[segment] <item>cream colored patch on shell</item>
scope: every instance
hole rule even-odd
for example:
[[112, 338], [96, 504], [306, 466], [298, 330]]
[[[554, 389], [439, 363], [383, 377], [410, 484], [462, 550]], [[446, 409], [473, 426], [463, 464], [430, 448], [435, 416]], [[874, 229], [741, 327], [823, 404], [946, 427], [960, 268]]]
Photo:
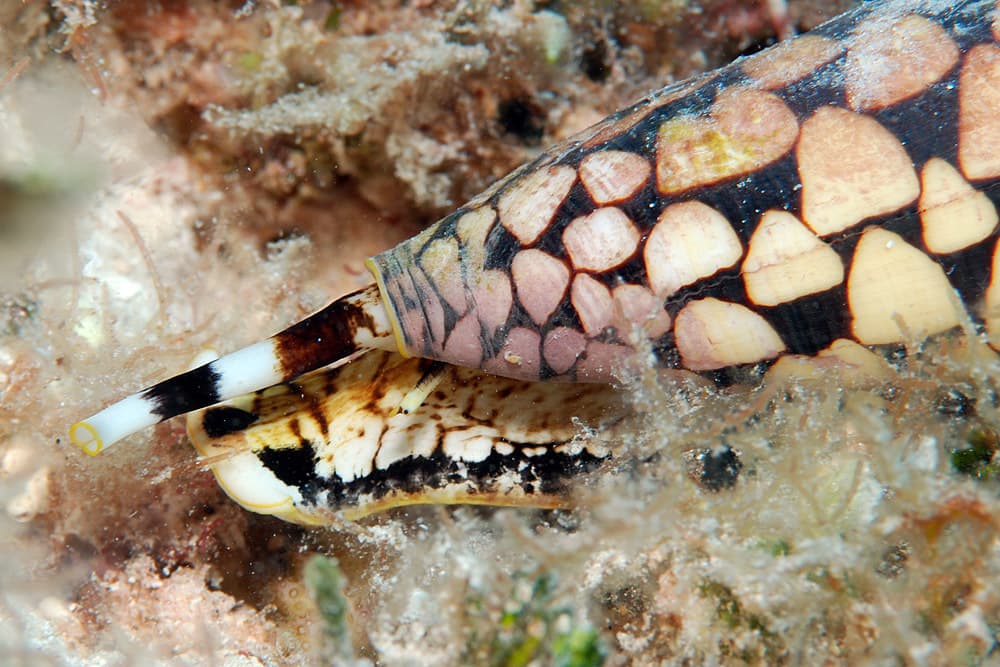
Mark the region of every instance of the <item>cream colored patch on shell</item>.
[[1000, 47], [992, 44], [981, 44], [973, 47], [966, 55], [959, 78], [959, 141], [958, 160], [965, 177], [971, 180], [997, 178], [1000, 174], [1000, 114], [996, 113], [1000, 105]]
[[919, 194], [919, 183], [910, 157], [898, 138], [875, 119], [861, 114], [829, 106], [818, 109], [803, 125], [796, 151], [802, 189], [802, 216], [805, 223], [820, 237], [843, 231], [868, 218], [893, 212], [911, 203]]
[[785, 345], [773, 327], [759, 315], [742, 305], [710, 297], [689, 302], [677, 315], [675, 322], [676, 343], [685, 368], [693, 370], [711, 370], [739, 364], [753, 363], [774, 358], [785, 350]]
[[978, 191], [969, 184], [956, 169], [943, 159], [934, 157], [926, 162], [921, 174], [922, 192], [918, 207], [921, 219], [925, 244], [932, 253], [945, 254], [956, 252], [986, 239], [996, 228], [998, 216], [995, 206], [985, 193]]
[[853, 320], [853, 334], [860, 343], [871, 345], [906, 342], [941, 332], [958, 325], [964, 316], [955, 309], [959, 301], [941, 267], [920, 250], [904, 241], [900, 235], [872, 226], [865, 231], [857, 245], [848, 279], [848, 300]]
[[757, 305], [774, 306], [834, 287], [844, 280], [844, 269], [838, 254], [802, 224], [793, 214], [779, 210], [768, 210], [762, 217], [751, 238], [748, 251], [742, 266], [742, 273], [748, 297]]
[[737, 235], [726, 217], [713, 208], [699, 201], [687, 201], [668, 205], [660, 215], [645, 244], [643, 256], [650, 287], [659, 297], [668, 297], [683, 287], [694, 283], [736, 263], [744, 251]]

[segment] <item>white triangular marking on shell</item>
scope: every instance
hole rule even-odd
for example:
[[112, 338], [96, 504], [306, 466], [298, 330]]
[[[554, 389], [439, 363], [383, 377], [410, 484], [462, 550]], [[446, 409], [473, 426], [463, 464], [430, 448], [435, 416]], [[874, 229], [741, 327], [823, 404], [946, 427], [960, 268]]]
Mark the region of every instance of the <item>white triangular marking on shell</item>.
[[997, 111], [1000, 107], [1000, 47], [988, 44], [981, 44], [971, 48], [966, 55], [959, 78], [958, 159], [963, 172], [969, 180], [993, 178], [1000, 176], [1000, 115]]
[[742, 266], [742, 272], [748, 296], [754, 303], [764, 306], [773, 306], [828, 289], [841, 283], [844, 278], [843, 265], [837, 253], [808, 229], [793, 215], [785, 211], [769, 210], [763, 215], [750, 241], [748, 252]]
[[918, 15], [912, 14], [894, 21], [879, 20], [863, 24], [852, 39], [845, 66], [845, 85], [848, 105], [859, 110], [871, 111], [891, 106], [919, 94], [950, 71], [959, 60], [959, 47], [939, 23]]
[[654, 293], [661, 297], [670, 296], [681, 288], [713, 274], [736, 263], [742, 254], [743, 249], [739, 239], [729, 222], [722, 214], [707, 205], [697, 201], [670, 204], [660, 215], [645, 244], [644, 257], [649, 283]]
[[626, 370], [627, 362], [635, 353], [634, 349], [623, 345], [602, 342], [598, 340], [592, 340], [588, 342], [584, 357], [577, 362], [576, 371], [577, 379], [583, 381], [591, 381], [608, 382], [620, 378], [620, 372]]
[[995, 349], [1000, 350], [1000, 240], [994, 248], [989, 285], [986, 291], [983, 306], [983, 318], [986, 322], [988, 338], [991, 346]]
[[545, 168], [526, 174], [512, 184], [498, 199], [498, 208], [501, 224], [524, 245], [532, 245], [549, 225], [556, 211], [565, 198], [576, 179], [576, 170], [566, 166], [555, 166]]
[[591, 197], [599, 206], [624, 200], [633, 195], [648, 178], [652, 168], [646, 158], [634, 153], [624, 151], [606, 150], [589, 154], [580, 164], [579, 173], [581, 181], [587, 189]]
[[676, 344], [684, 367], [691, 370], [711, 370], [739, 364], [751, 363], [773, 358], [785, 350], [785, 345], [776, 331], [764, 318], [741, 305], [713, 298], [690, 301], [676, 316], [674, 326]]
[[508, 275], [502, 271], [493, 269], [484, 271], [472, 278], [473, 298], [475, 305], [473, 312], [477, 314], [488, 336], [492, 337], [498, 328], [506, 322], [509, 316], [513, 301], [512, 287]]
[[570, 369], [586, 348], [586, 337], [574, 328], [564, 327], [555, 327], [546, 334], [543, 345], [543, 355], [546, 363], [557, 373], [564, 373]]
[[848, 301], [853, 319], [853, 334], [858, 341], [867, 345], [905, 342], [944, 331], [959, 324], [960, 316], [956, 309], [957, 298], [941, 267], [920, 250], [907, 243], [897, 234], [875, 227], [869, 227], [858, 242], [848, 280]]
[[782, 41], [774, 46], [740, 61], [744, 73], [751, 78], [761, 87], [767, 90], [773, 90], [787, 86], [813, 73], [821, 67], [838, 56], [845, 50], [841, 41], [812, 34], [806, 34], [791, 40]]
[[592, 337], [600, 334], [611, 324], [613, 313], [613, 302], [611, 294], [608, 288], [587, 274], [577, 274], [573, 281], [571, 292], [571, 300], [587, 335]]
[[657, 297], [646, 287], [633, 284], [623, 284], [615, 287], [611, 293], [615, 304], [616, 312], [614, 323], [619, 329], [619, 336], [628, 339], [632, 332], [632, 328], [637, 327], [649, 338], [656, 338], [669, 331], [672, 322], [670, 316], [663, 308], [663, 300]]
[[803, 124], [796, 152], [802, 190], [802, 215], [805, 223], [820, 237], [840, 232], [868, 218], [893, 212], [913, 202], [919, 194], [919, 183], [910, 158], [900, 141], [888, 130], [871, 117], [824, 105]]
[[634, 253], [640, 239], [640, 233], [633, 223], [620, 209], [613, 207], [604, 207], [596, 210], [589, 214], [575, 218], [563, 232], [563, 243], [575, 269], [598, 272], [608, 271], [622, 264]]
[[487, 205], [463, 214], [456, 222], [456, 233], [461, 243], [461, 259], [467, 273], [471, 275], [482, 270], [485, 262], [486, 244], [487, 237], [495, 222], [496, 213]]
[[419, 262], [422, 269], [444, 299], [459, 316], [465, 313], [467, 307], [466, 296], [466, 290], [462, 277], [461, 271], [457, 270], [459, 265], [459, 250], [458, 241], [453, 237], [433, 240], [421, 253]]
[[799, 128], [796, 116], [778, 96], [755, 89], [738, 86], [724, 89], [717, 95], [708, 116], [701, 114], [676, 116], [662, 123], [657, 132], [656, 157], [656, 182], [661, 195], [675, 195], [692, 188], [711, 184], [755, 171], [779, 159], [793, 147]]
[[959, 251], [985, 239], [992, 233], [998, 223], [998, 215], [995, 207], [988, 197], [971, 186], [956, 169], [943, 159], [931, 158], [924, 166], [922, 173], [922, 192], [919, 203], [925, 245], [932, 253], [945, 254]]
[[519, 251], [512, 260], [511, 273], [516, 290], [518, 300], [537, 325], [543, 324], [553, 312], [564, 296], [569, 283], [570, 271], [563, 261], [536, 248]]
[[469, 367], [478, 367], [482, 360], [483, 354], [482, 345], [480, 339], [480, 323], [476, 313], [470, 312], [463, 316], [455, 325], [449, 335], [444, 347], [444, 356], [452, 363]]

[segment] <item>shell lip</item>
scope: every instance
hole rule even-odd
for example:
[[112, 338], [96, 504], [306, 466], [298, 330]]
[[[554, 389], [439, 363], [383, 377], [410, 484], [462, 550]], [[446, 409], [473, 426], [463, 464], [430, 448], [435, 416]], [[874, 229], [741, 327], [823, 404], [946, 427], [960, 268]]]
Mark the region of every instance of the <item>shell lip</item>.
[[406, 348], [401, 326], [396, 311], [388, 297], [388, 293], [385, 284], [384, 279], [375, 262], [372, 258], [366, 258], [364, 261], [365, 266], [373, 276], [382, 302], [388, 315], [397, 349], [398, 353], [405, 358], [409, 358], [413, 356]]

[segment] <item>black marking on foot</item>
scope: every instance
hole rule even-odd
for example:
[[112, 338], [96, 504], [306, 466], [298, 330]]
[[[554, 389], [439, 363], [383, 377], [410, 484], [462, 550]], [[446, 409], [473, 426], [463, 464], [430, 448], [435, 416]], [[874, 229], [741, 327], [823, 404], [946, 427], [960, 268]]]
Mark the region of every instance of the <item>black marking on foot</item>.
[[[551, 450], [531, 457], [519, 453], [504, 455], [494, 452], [480, 462], [463, 462], [444, 455], [439, 448], [429, 457], [411, 457], [393, 463], [385, 469], [375, 469], [365, 476], [344, 483], [336, 474], [327, 479], [308, 474], [302, 477], [308, 482], [299, 487], [307, 504], [315, 504], [320, 491], [328, 491], [327, 501], [331, 509], [355, 507], [363, 510], [366, 504], [393, 495], [403, 498], [412, 498], [454, 484], [466, 484], [468, 498], [500, 491], [501, 481], [509, 473], [516, 473], [520, 480], [518, 484], [530, 499], [569, 495], [571, 489], [584, 473], [594, 470], [604, 459], [585, 452], [575, 455], [562, 454]], [[290, 463], [305, 467], [305, 455], [291, 453], [302, 450], [276, 450], [283, 453], [284, 474], [291, 480]], [[273, 470], [277, 463], [272, 452], [271, 461], [264, 464]]]
[[302, 440], [299, 447], [289, 447], [277, 449], [269, 448], [258, 451], [257, 455], [262, 464], [284, 483], [299, 490], [307, 503], [315, 504], [318, 487], [323, 481], [316, 473], [316, 454], [313, 444], [307, 440]]
[[222, 406], [208, 410], [203, 414], [202, 425], [207, 436], [214, 439], [245, 429], [258, 419], [258, 415], [230, 406]]

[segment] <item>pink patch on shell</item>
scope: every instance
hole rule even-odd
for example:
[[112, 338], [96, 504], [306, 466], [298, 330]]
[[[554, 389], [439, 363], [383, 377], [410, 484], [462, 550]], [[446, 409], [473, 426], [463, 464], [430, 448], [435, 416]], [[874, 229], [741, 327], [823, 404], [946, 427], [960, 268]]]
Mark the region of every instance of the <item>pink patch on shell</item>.
[[430, 325], [432, 347], [437, 353], [443, 349], [445, 330], [445, 322], [444, 309], [436, 291], [432, 286], [422, 271], [412, 271], [410, 274], [416, 287], [421, 295], [421, 308], [416, 311], [423, 313], [426, 323]]
[[614, 373], [622, 370], [631, 356], [635, 354], [634, 350], [626, 346], [606, 343], [591, 340], [587, 345], [585, 357], [578, 361], [576, 369], [576, 379], [582, 381], [610, 382], [618, 379]]
[[626, 339], [630, 334], [632, 328], [638, 326], [649, 338], [657, 338], [671, 329], [671, 319], [669, 315], [663, 308], [663, 302], [647, 288], [641, 285], [626, 284], [615, 287], [612, 294], [616, 307], [616, 317], [615, 326], [619, 328], [618, 335]]
[[518, 300], [535, 322], [540, 325], [548, 319], [562, 300], [569, 282], [569, 271], [564, 262], [542, 251], [528, 248], [517, 253], [512, 262], [511, 272], [517, 292]]
[[497, 270], [487, 270], [481, 274], [473, 289], [475, 305], [475, 311], [490, 337], [494, 335], [498, 327], [506, 323], [509, 316], [513, 301], [512, 291], [509, 278], [504, 272]]
[[529, 380], [535, 380], [539, 378], [540, 360], [540, 334], [534, 330], [518, 327], [510, 330], [500, 350], [496, 356], [485, 361], [482, 367], [488, 372], [507, 377]]
[[602, 205], [624, 200], [632, 196], [648, 178], [652, 168], [649, 162], [640, 155], [625, 151], [607, 150], [593, 153], [584, 158], [579, 169], [580, 179], [596, 203]]
[[545, 361], [555, 372], [562, 374], [569, 370], [583, 352], [586, 346], [586, 339], [579, 331], [566, 327], [556, 327], [548, 332], [545, 338], [543, 348]]
[[571, 291], [571, 300], [587, 335], [592, 337], [600, 334], [611, 324], [613, 316], [613, 301], [609, 290], [602, 284], [587, 274], [578, 274], [574, 279]]
[[598, 209], [587, 215], [575, 218], [563, 232], [563, 242], [575, 269], [599, 272], [610, 270], [622, 264], [634, 254], [640, 239], [640, 233], [631, 220], [619, 209], [611, 206]]
[[469, 313], [458, 321], [448, 337], [444, 347], [443, 360], [458, 365], [475, 368], [479, 366], [482, 360], [482, 349], [480, 339], [480, 322], [474, 313]]

